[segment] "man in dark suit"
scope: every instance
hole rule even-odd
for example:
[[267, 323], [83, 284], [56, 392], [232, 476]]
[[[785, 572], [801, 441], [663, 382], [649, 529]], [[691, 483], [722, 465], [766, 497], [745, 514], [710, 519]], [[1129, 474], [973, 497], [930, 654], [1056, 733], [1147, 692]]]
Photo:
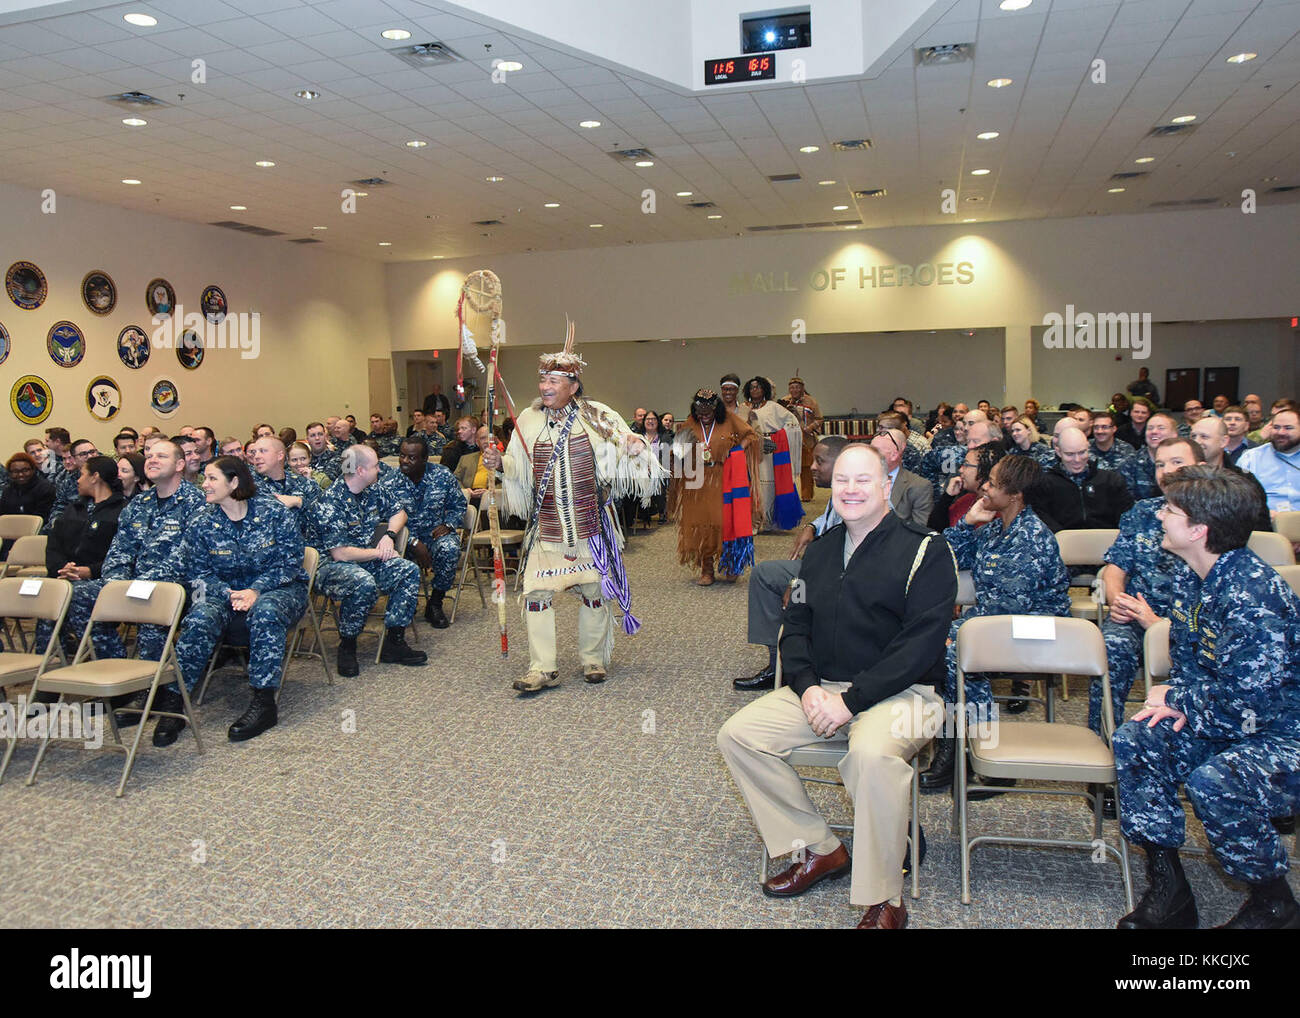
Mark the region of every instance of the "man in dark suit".
[[[852, 873], [851, 903], [867, 908], [859, 929], [898, 929], [906, 925], [907, 914], [901, 900], [912, 760], [929, 739], [926, 728], [944, 713], [932, 683], [940, 672], [957, 590], [956, 566], [950, 549], [942, 538], [889, 511], [887, 470], [877, 450], [857, 443], [846, 446], [834, 463], [831, 501], [843, 521], [807, 547], [800, 573], [800, 586], [787, 611], [781, 653], [788, 684], [748, 704], [723, 724], [718, 744], [771, 855], [793, 853], [792, 865], [762, 885], [768, 897], [800, 895], [819, 882]], [[785, 754], [818, 739], [848, 739], [839, 769], [855, 807], [853, 860], [816, 810]]]
[[891, 483], [889, 502], [895, 514], [925, 528], [934, 503], [934, 490], [929, 482], [901, 466], [907, 439], [902, 430], [890, 428], [878, 429], [870, 444], [879, 452], [886, 463]]

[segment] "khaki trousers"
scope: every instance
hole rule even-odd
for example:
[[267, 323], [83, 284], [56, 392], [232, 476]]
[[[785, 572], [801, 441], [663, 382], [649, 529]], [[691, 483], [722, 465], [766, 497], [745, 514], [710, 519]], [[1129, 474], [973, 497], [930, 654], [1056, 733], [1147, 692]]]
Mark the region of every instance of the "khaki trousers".
[[[578, 619], [578, 639], [581, 665], [592, 665], [608, 666], [613, 639], [611, 605], [603, 599], [600, 582], [581, 584], [568, 588], [581, 594], [587, 601], [600, 602], [598, 607], [591, 607], [585, 601], [580, 603]], [[554, 608], [549, 603], [556, 592], [533, 590], [526, 595], [525, 601], [547, 601], [547, 606], [542, 610], [530, 610], [526, 603], [524, 612], [529, 643], [530, 669], [545, 672], [557, 672], [557, 652]]]
[[[786, 762], [792, 748], [825, 741], [847, 742], [846, 754], [837, 766], [854, 806], [854, 837], [850, 902], [864, 908], [901, 895], [910, 809], [911, 760], [928, 741], [923, 726], [925, 706], [943, 704], [932, 687], [918, 684], [857, 714], [829, 740], [819, 739], [808, 724], [798, 696], [788, 687], [779, 688], [742, 708], [724, 724], [718, 735], [718, 746], [745, 800], [771, 857], [792, 853], [801, 844], [817, 854], [831, 853], [840, 843], [810, 800], [794, 769]], [[849, 688], [847, 683], [823, 682], [826, 692], [837, 693]]]

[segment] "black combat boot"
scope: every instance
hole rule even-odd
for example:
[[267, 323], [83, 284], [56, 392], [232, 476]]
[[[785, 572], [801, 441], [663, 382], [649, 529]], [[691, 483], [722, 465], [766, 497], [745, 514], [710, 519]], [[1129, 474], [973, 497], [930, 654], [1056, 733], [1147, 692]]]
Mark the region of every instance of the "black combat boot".
[[246, 711], [229, 728], [228, 737], [231, 742], [245, 741], [255, 737], [278, 723], [278, 713], [275, 698], [275, 690], [255, 688], [252, 692], [252, 698]]
[[388, 627], [381, 655], [381, 663], [396, 663], [408, 666], [418, 666], [426, 664], [427, 656], [425, 652], [413, 649], [405, 642], [404, 627]]
[[[188, 723], [182, 718], [162, 717], [157, 721], [152, 740], [154, 747], [166, 747], [174, 743]], [[180, 693], [163, 687], [156, 693], [153, 710], [177, 713], [181, 713], [185, 707]]]
[[1300, 929], [1300, 908], [1297, 904], [1284, 876], [1262, 884], [1251, 884], [1248, 900], [1230, 921], [1216, 929]]
[[342, 677], [355, 677], [359, 675], [359, 667], [356, 654], [356, 636], [348, 637], [340, 636], [340, 640], [336, 660], [338, 674]]
[[424, 615], [425, 619], [434, 629], [445, 629], [449, 627], [450, 623], [443, 610], [443, 600], [445, 596], [445, 591], [431, 590], [428, 598]]
[[1177, 849], [1147, 844], [1142, 846], [1146, 852], [1149, 886], [1134, 911], [1121, 918], [1117, 925], [1117, 929], [1195, 929], [1198, 923], [1195, 900], [1182, 868]]
[[935, 751], [929, 768], [920, 774], [919, 781], [920, 789], [924, 792], [944, 791], [952, 786], [955, 754], [955, 739], [942, 737], [935, 740]]

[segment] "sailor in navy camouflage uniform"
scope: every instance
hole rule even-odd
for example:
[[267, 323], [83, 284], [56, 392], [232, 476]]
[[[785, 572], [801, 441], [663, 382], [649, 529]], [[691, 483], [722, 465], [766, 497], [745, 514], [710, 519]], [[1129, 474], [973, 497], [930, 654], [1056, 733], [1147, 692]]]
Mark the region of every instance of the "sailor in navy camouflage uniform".
[[[1114, 415], [1107, 410], [1095, 415], [1093, 421], [1093, 434], [1091, 442], [1092, 455], [1101, 469], [1120, 472], [1122, 464], [1135, 455], [1134, 449], [1126, 442], [1115, 438], [1117, 427]], [[1110, 448], [1104, 450], [1099, 447], [1098, 438], [1110, 440]]]
[[[292, 512], [273, 497], [259, 495], [246, 462], [222, 455], [205, 468], [203, 486], [207, 505], [187, 529], [181, 551], [182, 566], [191, 586], [192, 599], [177, 640], [177, 659], [187, 691], [192, 691], [204, 675], [222, 635], [235, 644], [247, 641], [249, 682], [253, 692], [249, 708], [229, 729], [230, 741], [244, 741], [277, 724], [276, 692], [280, 685], [288, 635], [306, 610], [308, 576], [303, 566], [304, 542]], [[162, 718], [154, 734], [154, 745], [168, 745], [186, 724], [176, 718]], [[179, 694], [174, 682], [166, 689]]]
[[[1125, 703], [1143, 658], [1143, 643], [1146, 629], [1159, 620], [1168, 617], [1171, 578], [1179, 567], [1178, 559], [1162, 548], [1163, 530], [1158, 514], [1166, 502], [1163, 495], [1137, 503], [1120, 518], [1119, 535], [1102, 559], [1107, 565], [1101, 575], [1110, 612], [1102, 625], [1107, 654], [1114, 721], [1122, 723]], [[1203, 454], [1194, 441], [1168, 441], [1156, 450], [1156, 482], [1160, 490], [1182, 467], [1203, 462]], [[1100, 735], [1102, 711], [1100, 679], [1090, 683], [1089, 727]]]
[[399, 457], [399, 469], [386, 477], [398, 503], [407, 513], [407, 524], [410, 536], [405, 556], [432, 573], [431, 588], [424, 617], [434, 628], [447, 628], [449, 623], [443, 611], [443, 598], [454, 582], [460, 546], [457, 528], [463, 522], [467, 504], [463, 491], [451, 471], [437, 463], [428, 463], [426, 444], [414, 435], [402, 442]]
[[[118, 517], [118, 528], [101, 568], [100, 579], [76, 584], [65, 627], [78, 641], [90, 619], [96, 598], [106, 581], [139, 579], [160, 582], [185, 582], [180, 562], [180, 546], [186, 530], [205, 504], [201, 490], [183, 482], [185, 463], [183, 450], [167, 440], [152, 443], [145, 462], [145, 475], [154, 486], [131, 499]], [[101, 622], [92, 630], [92, 644], [97, 658], [125, 658], [126, 650], [117, 627]], [[138, 657], [158, 661], [167, 633], [166, 628], [146, 625], [137, 628]]]
[[1171, 601], [1170, 680], [1149, 690], [1144, 710], [1118, 730], [1113, 739], [1124, 835], [1146, 849], [1151, 885], [1134, 912], [1120, 920], [1120, 928], [1183, 928], [1197, 925], [1195, 902], [1178, 858], [1186, 818], [1177, 791], [1182, 784], [1218, 861], [1228, 875], [1249, 885], [1249, 899], [1225, 928], [1300, 928], [1300, 911], [1287, 884], [1288, 857], [1271, 819], [1300, 812], [1300, 602], [1280, 575], [1245, 547], [1256, 515], [1258, 495], [1242, 476], [1203, 465], [1185, 467], [1165, 483], [1166, 505], [1161, 509], [1165, 546], [1186, 564], [1174, 576]]
[[1135, 501], [1139, 501], [1160, 495], [1155, 479], [1155, 449], [1164, 439], [1177, 436], [1177, 423], [1167, 414], [1160, 413], [1152, 416], [1147, 423], [1144, 436], [1145, 446], [1131, 458], [1124, 460], [1118, 471], [1124, 478]]
[[290, 512], [295, 523], [304, 539], [310, 536], [314, 505], [324, 492], [316, 483], [286, 469], [287, 453], [283, 442], [278, 437], [262, 436], [249, 448], [249, 461], [256, 473], [254, 480], [260, 496], [273, 497]]
[[417, 604], [420, 581], [418, 565], [397, 555], [395, 548], [396, 535], [407, 522], [407, 514], [398, 504], [391, 485], [379, 482], [378, 459], [374, 450], [363, 444], [346, 449], [341, 458], [342, 475], [316, 503], [316, 542], [324, 559], [317, 573], [317, 589], [338, 603], [339, 634], [338, 667], [340, 676], [349, 677], [359, 675], [355, 641], [380, 593], [388, 595], [381, 661], [411, 665], [425, 664], [426, 655], [407, 646], [403, 632], [413, 618]]
[[[1007, 457], [996, 463], [980, 497], [960, 523], [943, 531], [961, 570], [971, 570], [978, 602], [951, 625], [947, 650], [947, 673], [944, 692], [946, 702], [956, 703], [956, 638], [958, 629], [968, 618], [1005, 614], [1069, 616], [1068, 577], [1055, 537], [1030, 507], [1024, 506], [1024, 491], [1038, 479], [1041, 468], [1028, 457]], [[967, 703], [992, 705], [992, 693], [987, 679], [967, 674], [965, 683]]]

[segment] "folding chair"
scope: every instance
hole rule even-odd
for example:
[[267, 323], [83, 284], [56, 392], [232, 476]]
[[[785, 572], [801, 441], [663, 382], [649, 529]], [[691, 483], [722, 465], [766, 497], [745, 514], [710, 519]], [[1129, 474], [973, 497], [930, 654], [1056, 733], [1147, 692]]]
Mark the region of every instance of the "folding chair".
[[1282, 534], [1269, 531], [1253, 531], [1246, 546], [1267, 564], [1276, 567], [1296, 564], [1296, 559], [1291, 540]]
[[[40, 516], [23, 514], [10, 514], [0, 516], [0, 543], [8, 541], [16, 541], [21, 538], [36, 535], [44, 524], [44, 520]], [[6, 559], [0, 561], [0, 577], [6, 575]]]
[[5, 561], [5, 575], [34, 576], [43, 576], [47, 575], [45, 555], [47, 535], [30, 535], [17, 537]]
[[1300, 543], [1300, 511], [1289, 510], [1277, 512], [1273, 521], [1276, 532], [1284, 537], [1293, 544]]
[[[1081, 529], [1060, 531], [1055, 535], [1063, 562], [1068, 567], [1082, 566], [1100, 568], [1103, 564], [1104, 556], [1119, 535], [1118, 529]], [[1100, 598], [1094, 597], [1092, 586], [1097, 577], [1096, 572], [1080, 574], [1071, 578], [1069, 591], [1071, 617], [1090, 618], [1095, 616], [1098, 626], [1103, 621], [1104, 587]], [[1068, 676], [1062, 676], [1062, 700], [1069, 700]]]
[[[275, 699], [278, 703], [290, 660], [295, 654], [320, 659], [329, 686], [333, 684], [333, 676], [325, 656], [323, 642], [313, 600], [314, 582], [320, 559], [319, 552], [308, 545], [304, 552], [303, 566], [308, 575], [306, 608], [302, 616], [287, 636], [285, 653], [282, 660], [280, 685], [276, 687]], [[215, 648], [194, 699], [195, 706], [201, 705], [221, 651], [225, 649], [247, 649], [246, 645], [219, 642]], [[304, 651], [300, 649], [301, 637], [310, 630], [312, 637], [311, 649]]]
[[[1103, 839], [1102, 793], [1092, 794], [1071, 789], [1024, 787], [1023, 780], [1112, 785], [1117, 781], [1111, 742], [1114, 724], [1105, 644], [1098, 627], [1081, 619], [1029, 616], [988, 616], [970, 620], [959, 629], [957, 639], [957, 713], [958, 745], [967, 749], [976, 778], [1014, 778], [1022, 783], [1014, 788], [969, 783], [960, 756], [957, 762], [954, 804], [960, 833], [962, 902], [970, 905], [970, 852], [979, 843], [1073, 847], [1094, 851], [1099, 847], [1119, 861], [1129, 910], [1134, 907], [1126, 840], [1120, 835], [1118, 850]], [[998, 723], [991, 734], [969, 731], [966, 717], [965, 674], [1007, 671], [1020, 673], [1063, 672], [1102, 678], [1103, 738], [1081, 725], [1035, 722]], [[969, 836], [967, 792], [994, 788], [1006, 794], [1079, 795], [1090, 801], [1094, 811], [1094, 837], [1090, 841], [993, 835]], [[1050, 623], [1054, 634], [1049, 638], [1016, 636], [1029, 619], [1036, 628]]]
[[[453, 603], [449, 621], [454, 623], [469, 566], [469, 560], [471, 552], [471, 538], [477, 529], [479, 513], [477, 508], [468, 503], [460, 536], [461, 548], [457, 564], [457, 571], [459, 578], [455, 591], [451, 593]], [[480, 574], [475, 569], [474, 576], [482, 607], [486, 608], [486, 600]]]
[[[972, 573], [968, 570], [958, 570], [958, 590], [955, 602], [956, 607], [973, 606], [978, 602]], [[999, 701], [1022, 699], [1044, 705], [1046, 719], [1050, 722], [1054, 720], [1054, 708], [1052, 682], [1046, 681], [1045, 696], [1006, 696], [998, 695], [993, 698]]]
[[1300, 596], [1300, 565], [1283, 565], [1285, 566], [1275, 567], [1277, 571], [1289, 585], [1294, 593]]
[[[847, 726], [844, 727], [844, 735], [794, 748], [788, 753], [787, 762], [793, 767], [836, 768], [847, 752]], [[919, 751], [911, 760], [912, 774], [910, 794], [911, 817], [908, 841], [910, 850], [909, 865], [911, 876], [911, 898], [919, 899], [919, 839], [914, 833], [920, 830], [919, 813]], [[767, 882], [770, 857], [765, 844], [760, 838], [760, 884]], [[797, 774], [801, 782], [843, 787], [843, 781], [801, 774]], [[779, 649], [783, 626], [778, 634], [778, 651], [776, 665], [774, 690], [783, 686], [782, 662]], [[853, 834], [853, 824], [827, 823], [830, 829], [838, 833]]]
[[[490, 560], [491, 546], [490, 519], [487, 512], [479, 511], [476, 531], [471, 533], [467, 562], [468, 567], [474, 570], [476, 583], [480, 583], [480, 593], [482, 593], [480, 574], [488, 576], [490, 583], [494, 578], [494, 567]], [[500, 536], [504, 554], [507, 549], [514, 549], [516, 556], [516, 563], [513, 568], [503, 563], [506, 578], [514, 572], [517, 590], [522, 577], [519, 559], [525, 531], [514, 529], [500, 529]], [[480, 554], [487, 551], [487, 562], [481, 561]]]
[[[6, 687], [37, 678], [45, 672], [54, 653], [66, 664], [60, 641], [60, 635], [73, 590], [71, 582], [59, 578], [0, 578], [0, 617], [18, 620], [40, 620], [53, 622], [53, 631], [43, 653], [7, 652], [0, 655], [0, 693], [7, 694]], [[2, 782], [17, 744], [17, 734], [11, 732], [0, 769], [0, 782]], [[1, 709], [9, 710], [6, 702]]]
[[[142, 715], [130, 748], [123, 744], [111, 708], [106, 712], [115, 742], [105, 748], [126, 752], [126, 761], [115, 796], [121, 797], [134, 764], [148, 716], [184, 718], [194, 735], [199, 753], [203, 752], [200, 734], [174, 652], [176, 635], [185, 601], [185, 589], [178, 583], [124, 580], [107, 582], [100, 591], [71, 666], [46, 671], [34, 681], [31, 692], [33, 697], [39, 692], [58, 693], [60, 705], [68, 695], [102, 700], [147, 689], [148, 694], [143, 708], [122, 707], [116, 709]], [[91, 637], [94, 624], [104, 622], [162, 626], [168, 630], [159, 660], [123, 659], [94, 659]], [[183, 714], [151, 710], [166, 670], [170, 669], [182, 693]], [[39, 748], [26, 784], [32, 785], [50, 742], [48, 733]], [[127, 593], [133, 588], [145, 596], [135, 598]]]

